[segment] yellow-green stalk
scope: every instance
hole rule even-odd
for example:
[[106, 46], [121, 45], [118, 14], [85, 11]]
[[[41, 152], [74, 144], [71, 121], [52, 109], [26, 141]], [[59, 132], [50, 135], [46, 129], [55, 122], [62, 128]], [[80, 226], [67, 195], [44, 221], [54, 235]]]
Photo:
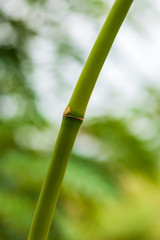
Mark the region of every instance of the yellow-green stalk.
[[134, 0], [116, 0], [113, 5], [107, 18], [100, 32], [96, 41], [86, 62], [73, 93], [68, 105], [65, 110], [63, 116], [62, 122], [58, 136], [55, 146], [52, 158], [43, 184], [37, 205], [28, 238], [28, 240], [45, 240], [47, 239], [51, 223], [58, 196], [63, 178], [67, 165], [72, 149], [75, 140], [79, 129], [84, 117], [87, 105], [99, 74], [106, 58], [108, 54], [119, 29], [122, 24], [131, 5]]

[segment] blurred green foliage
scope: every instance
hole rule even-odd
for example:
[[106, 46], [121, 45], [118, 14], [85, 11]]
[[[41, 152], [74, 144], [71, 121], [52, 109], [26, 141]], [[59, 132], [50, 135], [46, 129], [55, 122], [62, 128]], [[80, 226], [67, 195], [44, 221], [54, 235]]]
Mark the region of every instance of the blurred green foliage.
[[[98, 240], [156, 240], [160, 238], [160, 230], [159, 216], [160, 212], [159, 181], [159, 151], [160, 147], [159, 138], [160, 125], [159, 90], [154, 88], [144, 89], [145, 95], [144, 101], [127, 112], [123, 118], [111, 116], [102, 116], [87, 120], [80, 132], [77, 143], [70, 160], [59, 197], [50, 233], [49, 240]], [[29, 46], [39, 36], [47, 37], [56, 43], [55, 63], [58, 60], [55, 73], [57, 80], [61, 82], [61, 70], [58, 63], [65, 58], [73, 58], [75, 62], [84, 63], [83, 52], [73, 44], [59, 23], [46, 17], [46, 27], [54, 27], [56, 33], [51, 36], [45, 35], [43, 23], [31, 24], [32, 13], [47, 12], [56, 11], [56, 7], [50, 10], [47, 7], [48, 1], [26, 1], [27, 17], [21, 18], [14, 15], [14, 11], [10, 13], [2, 9], [0, 13], [0, 29], [4, 36], [0, 40], [0, 161], [1, 165], [0, 170], [0, 240], [26, 240], [40, 190], [48, 165], [57, 132], [56, 123], [50, 123], [40, 110], [39, 105], [39, 97], [36, 89], [31, 81], [35, 66]], [[107, 1], [79, 1], [67, 0], [59, 2], [72, 12], [77, 12], [96, 19], [104, 14], [104, 10], [109, 5]], [[83, 144], [78, 140], [82, 138]]]

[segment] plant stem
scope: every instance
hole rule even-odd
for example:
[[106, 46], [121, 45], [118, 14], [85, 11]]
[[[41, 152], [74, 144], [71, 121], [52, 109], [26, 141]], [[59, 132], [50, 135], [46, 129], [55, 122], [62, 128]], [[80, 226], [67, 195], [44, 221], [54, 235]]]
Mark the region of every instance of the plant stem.
[[61, 184], [65, 171], [66, 167], [73, 145], [78, 131], [82, 121], [78, 121], [71, 118], [63, 118], [61, 126], [59, 133], [54, 150], [51, 163], [50, 163], [48, 171], [44, 182], [42, 188], [41, 192], [36, 209], [31, 228], [28, 240], [43, 240], [47, 239], [48, 234], [51, 222], [57, 199], [60, 189]]
[[48, 169], [42, 188], [37, 205], [34, 216], [29, 235], [27, 240], [45, 240], [47, 239], [52, 219], [58, 196], [65, 171], [72, 149], [75, 140], [79, 129], [84, 117], [87, 105], [92, 92], [101, 69], [112, 45], [114, 40], [123, 21], [133, 1], [134, 0], [116, 0], [104, 24], [94, 45], [80, 76], [71, 98], [69, 104], [65, 110], [64, 113], [61, 126], [55, 146], [51, 162]]
[[73, 113], [77, 116], [85, 117], [84, 116], [87, 105], [96, 82], [99, 74], [103, 65], [112, 45], [120, 27], [122, 24], [131, 5], [133, 1], [134, 0], [116, 0], [113, 5], [107, 18], [103, 26], [93, 47], [88, 58], [80, 76], [71, 98], [69, 104], [71, 108]]

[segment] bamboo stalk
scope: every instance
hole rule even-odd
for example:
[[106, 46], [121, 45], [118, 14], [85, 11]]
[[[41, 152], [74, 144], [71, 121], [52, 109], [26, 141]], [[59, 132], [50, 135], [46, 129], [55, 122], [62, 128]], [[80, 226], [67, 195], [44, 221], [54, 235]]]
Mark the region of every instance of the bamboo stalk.
[[28, 240], [45, 240], [47, 239], [53, 215], [57, 200], [61, 185], [67, 165], [78, 131], [83, 120], [88, 102], [91, 95], [97, 79], [106, 58], [109, 52], [111, 47], [120, 27], [124, 20], [133, 0], [116, 0], [113, 5], [107, 18], [103, 26], [93, 47], [80, 76], [71, 98], [69, 103], [64, 112], [62, 122], [52, 157], [41, 191], [35, 212], [32, 223], [28, 238]]

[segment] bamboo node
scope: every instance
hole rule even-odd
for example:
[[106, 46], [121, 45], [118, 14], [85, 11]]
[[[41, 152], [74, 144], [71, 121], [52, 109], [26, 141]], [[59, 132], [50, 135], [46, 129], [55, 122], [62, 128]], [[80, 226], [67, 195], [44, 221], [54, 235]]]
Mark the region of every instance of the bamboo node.
[[64, 117], [72, 118], [83, 122], [83, 118], [70, 115], [71, 111], [71, 107], [69, 106], [67, 106], [64, 111], [63, 116]]

